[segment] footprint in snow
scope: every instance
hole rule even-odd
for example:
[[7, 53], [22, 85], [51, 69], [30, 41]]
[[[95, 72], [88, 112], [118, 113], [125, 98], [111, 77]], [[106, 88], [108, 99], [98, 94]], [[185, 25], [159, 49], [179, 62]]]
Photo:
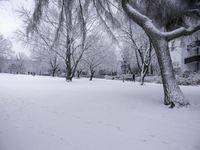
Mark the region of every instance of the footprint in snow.
[[102, 124], [102, 121], [98, 121], [98, 124]]
[[140, 139], [141, 142], [146, 142], [148, 141], [144, 139]]
[[63, 138], [59, 138], [59, 143], [62, 144], [63, 144]]
[[161, 142], [164, 144], [168, 144], [168, 142], [164, 141]]
[[156, 136], [152, 134], [148, 135], [153, 138], [156, 137]]

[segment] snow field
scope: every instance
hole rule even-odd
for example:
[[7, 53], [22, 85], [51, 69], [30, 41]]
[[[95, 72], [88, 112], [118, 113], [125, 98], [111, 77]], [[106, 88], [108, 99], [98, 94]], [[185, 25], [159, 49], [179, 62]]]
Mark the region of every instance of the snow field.
[[189, 99], [191, 105], [186, 108], [181, 108], [169, 109], [163, 105], [163, 96], [162, 85], [156, 84], [147, 84], [141, 87], [138, 83], [106, 80], [102, 79], [95, 79], [91, 82], [86, 79], [75, 79], [70, 83], [66, 83], [64, 78], [57, 78], [36, 76], [18, 75], [0, 74], [0, 150], [134, 150], [200, 150], [200, 86], [182, 86], [184, 93]]

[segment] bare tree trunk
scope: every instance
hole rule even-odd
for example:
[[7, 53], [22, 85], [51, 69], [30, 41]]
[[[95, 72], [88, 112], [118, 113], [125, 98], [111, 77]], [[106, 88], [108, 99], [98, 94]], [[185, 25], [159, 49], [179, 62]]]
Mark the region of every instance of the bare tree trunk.
[[144, 85], [144, 80], [148, 71], [148, 67], [144, 62], [142, 67], [141, 74], [141, 83], [139, 84]]
[[56, 68], [52, 69], [52, 77], [55, 77], [56, 69], [54, 69]]
[[80, 78], [80, 74], [78, 72], [77, 78], [79, 79]]
[[81, 70], [77, 70], [77, 78], [80, 78], [81, 73], [82, 75], [82, 70], [80, 69]]
[[146, 76], [148, 72], [150, 64], [151, 64], [151, 56], [152, 48], [152, 44], [153, 43], [149, 42], [149, 48], [147, 49], [143, 58], [142, 68], [141, 73], [141, 85], [144, 85], [144, 79]]
[[55, 57], [52, 61], [50, 58], [50, 65], [51, 67], [50, 72], [52, 77], [55, 77], [56, 74], [59, 69], [59, 65], [57, 59], [57, 57]]
[[90, 73], [90, 79], [89, 79], [91, 82], [94, 76], [95, 71], [91, 70]]
[[93, 75], [91, 73], [90, 78], [89, 80], [92, 81], [93, 77]]
[[71, 66], [68, 64], [66, 68], [66, 81], [72, 81], [72, 77], [73, 79], [72, 74]]
[[139, 62], [138, 54], [137, 50], [138, 52], [138, 49], [135, 49], [136, 60], [139, 71], [140, 73], [141, 71], [142, 70]]
[[187, 105], [188, 103], [185, 98], [176, 80], [173, 68], [168, 45], [168, 41], [166, 39], [158, 37], [153, 37], [155, 38], [151, 38], [153, 43], [159, 64], [160, 68], [163, 85], [164, 91], [164, 104], [166, 105], [170, 105], [171, 109], [172, 108], [176, 105], [173, 103], [177, 103], [180, 105]]
[[66, 63], [66, 81], [72, 81], [73, 76], [72, 75], [71, 59], [71, 54], [67, 54], [70, 52], [67, 52], [66, 57], [67, 57], [66, 60], [67, 58]]

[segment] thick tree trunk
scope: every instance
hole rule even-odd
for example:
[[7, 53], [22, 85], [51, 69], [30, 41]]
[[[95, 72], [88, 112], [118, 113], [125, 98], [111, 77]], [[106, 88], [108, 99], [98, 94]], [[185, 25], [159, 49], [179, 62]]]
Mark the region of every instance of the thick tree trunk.
[[67, 75], [66, 77], [66, 81], [69, 82], [73, 81], [72, 80], [72, 78], [71, 77]]
[[185, 105], [189, 104], [188, 103], [181, 90], [176, 80], [173, 68], [168, 45], [168, 41], [166, 39], [159, 37], [153, 38], [151, 38], [152, 42], [154, 46], [159, 64], [160, 68], [163, 85], [164, 91], [164, 104], [166, 105], [170, 105], [170, 106], [172, 109], [175, 105], [175, 103], [182, 106]]
[[52, 69], [52, 77], [55, 77], [56, 69]]
[[94, 76], [94, 73], [96, 72], [92, 71], [91, 72], [89, 81], [90, 80], [91, 82]]
[[92, 81], [93, 78], [91, 74], [90, 76], [90, 79], [88, 80]]
[[52, 67], [52, 74], [51, 72], [52, 77], [55, 77], [58, 72], [58, 67], [54, 67], [53, 69]]
[[79, 80], [80, 77], [80, 73], [78, 72], [77, 77]]
[[82, 73], [82, 70], [77, 70], [77, 78], [81, 78], [80, 77]]
[[70, 82], [71, 80], [72, 82], [73, 75], [72, 77], [72, 72], [71, 65], [70, 64], [66, 64], [66, 81]]
[[72, 81], [72, 77], [71, 76], [67, 74], [66, 76], [66, 80], [67, 82], [71, 82]]

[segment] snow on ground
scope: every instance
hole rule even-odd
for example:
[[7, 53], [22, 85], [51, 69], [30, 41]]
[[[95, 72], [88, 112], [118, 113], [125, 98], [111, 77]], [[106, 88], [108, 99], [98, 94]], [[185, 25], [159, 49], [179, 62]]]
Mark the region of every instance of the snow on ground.
[[182, 87], [185, 94], [189, 98], [191, 105], [187, 108], [181, 108], [169, 109], [162, 104], [163, 100], [162, 86], [158, 84], [148, 84], [141, 86], [137, 83], [130, 82], [112, 81], [100, 79], [89, 82], [88, 79], [76, 79], [71, 83], [66, 83], [63, 78], [42, 77], [36, 76], [18, 75], [0, 74], [0, 150], [200, 150], [200, 86], [194, 86]]

